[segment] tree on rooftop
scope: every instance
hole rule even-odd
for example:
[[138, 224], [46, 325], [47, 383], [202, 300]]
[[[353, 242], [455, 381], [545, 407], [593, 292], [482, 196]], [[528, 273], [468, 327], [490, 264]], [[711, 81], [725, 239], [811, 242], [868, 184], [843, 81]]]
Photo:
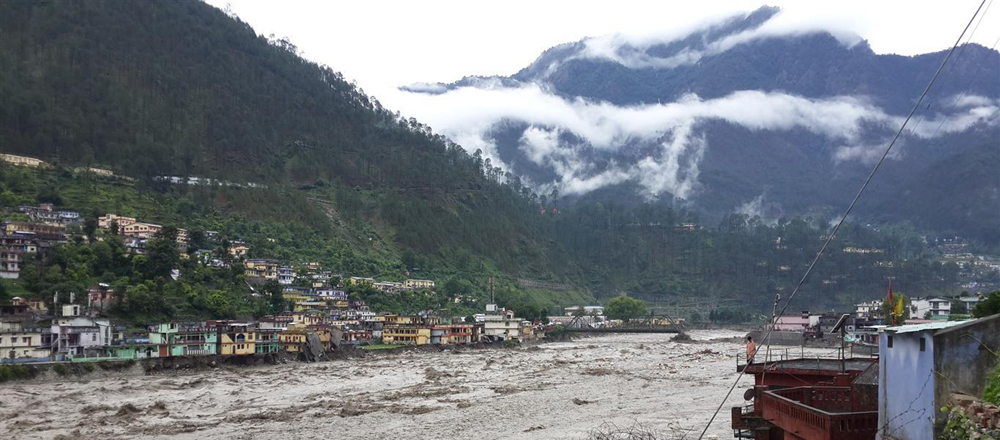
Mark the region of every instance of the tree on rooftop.
[[[906, 320], [909, 320], [911, 315], [910, 298], [902, 293], [893, 293], [893, 302], [902, 302], [903, 305], [902, 310], [902, 316], [898, 317], [897, 322], [898, 325], [902, 325]], [[891, 324], [892, 305], [887, 301], [883, 301], [881, 308], [882, 314], [885, 318], [885, 324]]]

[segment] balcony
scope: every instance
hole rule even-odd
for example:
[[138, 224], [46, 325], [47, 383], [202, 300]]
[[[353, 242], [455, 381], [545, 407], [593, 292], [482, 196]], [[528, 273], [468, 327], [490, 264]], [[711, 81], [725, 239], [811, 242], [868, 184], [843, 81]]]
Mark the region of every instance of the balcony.
[[867, 408], [852, 397], [852, 389], [848, 387], [799, 387], [762, 392], [760, 404], [763, 410], [763, 418], [786, 432], [807, 440], [839, 440], [874, 439], [877, 430], [878, 412], [871, 408]]
[[96, 333], [100, 331], [99, 327], [59, 327], [59, 334], [71, 334], [92, 333]]

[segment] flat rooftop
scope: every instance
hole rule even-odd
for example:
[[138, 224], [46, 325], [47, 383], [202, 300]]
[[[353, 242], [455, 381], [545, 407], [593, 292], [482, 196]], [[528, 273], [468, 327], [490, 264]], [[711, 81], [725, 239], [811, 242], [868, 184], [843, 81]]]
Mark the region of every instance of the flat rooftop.
[[827, 372], [839, 372], [842, 368], [842, 362], [844, 363], [844, 369], [848, 371], [863, 371], [869, 368], [873, 363], [878, 361], [874, 358], [852, 358], [842, 361], [839, 359], [809, 358], [800, 358], [762, 363], [755, 363], [746, 366], [749, 372], [760, 372], [766, 367], [768, 371], [795, 370], [811, 370]]

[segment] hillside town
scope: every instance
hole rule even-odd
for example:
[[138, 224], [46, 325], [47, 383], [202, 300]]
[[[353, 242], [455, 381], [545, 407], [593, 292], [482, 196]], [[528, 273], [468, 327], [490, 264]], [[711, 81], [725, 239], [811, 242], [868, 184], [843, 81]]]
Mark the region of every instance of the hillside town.
[[334, 305], [330, 309], [291, 311], [247, 321], [221, 320], [160, 323], [140, 331], [126, 328], [98, 315], [99, 310], [115, 300], [112, 292], [93, 289], [86, 296], [87, 305], [65, 304], [50, 308], [44, 301], [16, 299], [12, 304], [0, 305], [0, 351], [4, 355], [0, 363], [120, 361], [153, 358], [199, 356], [244, 356], [282, 354], [293, 360], [322, 360], [328, 352], [358, 347], [373, 348], [432, 345], [465, 345], [481, 343], [534, 341], [544, 337], [544, 327], [516, 317], [513, 311], [500, 309], [495, 312], [476, 315], [472, 323], [463, 318], [446, 318], [422, 315], [375, 314], [361, 301], [350, 301], [334, 293], [320, 300], [303, 298], [303, 302], [325, 301]]
[[[685, 317], [664, 315], [623, 321], [606, 316], [606, 305], [576, 305], [563, 308], [561, 315], [527, 319], [497, 305], [491, 291], [483, 312], [457, 317], [434, 310], [403, 314], [373, 309], [357, 292], [378, 292], [393, 298], [406, 294], [432, 294], [441, 287], [432, 279], [408, 278], [393, 280], [333, 272], [316, 261], [288, 261], [263, 257], [246, 242], [211, 230], [194, 232], [134, 217], [108, 213], [88, 219], [82, 213], [45, 203], [11, 208], [0, 225], [0, 279], [17, 280], [31, 258], [44, 257], [63, 244], [116, 237], [131, 256], [149, 256], [151, 243], [169, 235], [168, 247], [176, 246], [178, 257], [202, 267], [238, 272], [249, 296], [268, 299], [280, 312], [244, 319], [177, 319], [133, 328], [116, 313], [125, 296], [111, 285], [99, 282], [82, 291], [58, 292], [50, 298], [16, 296], [0, 307], [0, 364], [16, 367], [128, 362], [190, 363], [195, 361], [247, 364], [330, 360], [339, 353], [424, 346], [451, 347], [493, 345], [506, 347], [543, 340], [547, 334], [577, 331], [587, 333], [675, 333], [685, 331]], [[995, 344], [1000, 315], [972, 320], [972, 310], [989, 299], [988, 293], [1000, 268], [995, 258], [971, 253], [962, 238], [931, 238], [944, 262], [954, 263], [960, 270], [961, 295], [911, 297], [889, 291], [889, 296], [856, 303], [853, 310], [778, 314], [747, 334], [747, 341], [763, 341], [768, 351], [735, 355], [738, 373], [752, 375], [756, 384], [745, 393], [747, 404], [733, 408], [732, 430], [737, 438], [768, 439], [781, 432], [800, 432], [803, 439], [838, 438], [873, 438], [887, 427], [912, 434], [941, 428], [941, 420], [966, 420], [983, 436], [997, 431], [996, 407], [981, 401], [982, 377], [990, 372], [990, 359], [959, 336], [972, 333], [982, 344]], [[906, 359], [919, 358], [933, 370], [950, 374], [931, 397], [913, 393], [911, 385], [921, 380], [923, 370], [911, 371]], [[899, 402], [918, 398], [920, 412], [935, 413], [938, 421], [901, 423], [897, 420], [915, 410]], [[805, 347], [839, 348], [835, 358], [805, 355]], [[6, 155], [2, 159], [17, 166], [42, 167], [44, 162]], [[882, 249], [846, 246], [843, 253], [881, 256]], [[971, 367], [972, 374], [959, 373], [960, 367], [946, 356], [958, 356]], [[710, 310], [709, 322], [724, 321], [724, 311]], [[109, 177], [99, 169], [80, 169], [84, 172]], [[169, 271], [173, 281], [182, 277], [179, 268]], [[802, 356], [788, 355], [789, 346], [802, 350]], [[456, 296], [456, 304], [474, 299]]]

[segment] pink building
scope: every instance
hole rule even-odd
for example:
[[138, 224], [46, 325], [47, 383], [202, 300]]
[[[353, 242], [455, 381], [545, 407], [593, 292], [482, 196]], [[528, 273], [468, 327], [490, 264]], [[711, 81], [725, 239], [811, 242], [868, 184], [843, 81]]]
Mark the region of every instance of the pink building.
[[810, 328], [818, 327], [820, 316], [816, 315], [811, 316], [807, 310], [798, 315], [786, 315], [780, 316], [775, 319], [774, 326], [774, 331], [802, 332]]

